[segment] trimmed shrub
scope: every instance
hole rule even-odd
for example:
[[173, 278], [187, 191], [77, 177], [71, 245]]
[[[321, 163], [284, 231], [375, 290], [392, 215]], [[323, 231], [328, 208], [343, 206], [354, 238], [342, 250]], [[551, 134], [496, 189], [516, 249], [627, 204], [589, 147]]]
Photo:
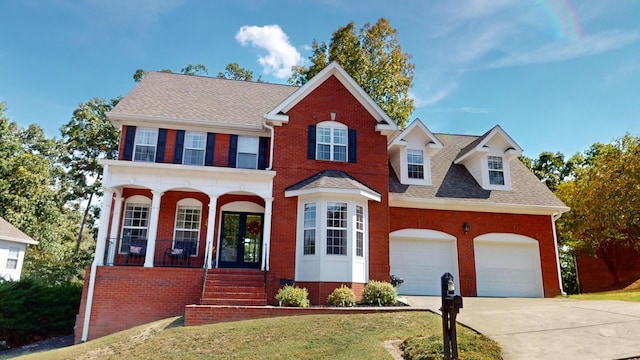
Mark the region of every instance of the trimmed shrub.
[[25, 279], [17, 281], [0, 282], [0, 343], [7, 347], [11, 348], [50, 338], [72, 334], [75, 323], [75, 317], [79, 308], [82, 289], [82, 284], [70, 284], [50, 285], [31, 279]]
[[354, 291], [350, 288], [343, 284], [338, 288], [334, 289], [334, 291], [328, 296], [327, 301], [328, 305], [332, 306], [347, 307], [351, 307], [355, 306], [356, 300]]
[[372, 280], [365, 287], [362, 294], [363, 298], [363, 303], [367, 304], [382, 305], [395, 305], [397, 301], [397, 292], [395, 288], [388, 282]]
[[275, 297], [276, 301], [282, 306], [301, 307], [308, 307], [308, 292], [306, 288], [302, 288], [294, 286], [287, 285], [280, 289]]

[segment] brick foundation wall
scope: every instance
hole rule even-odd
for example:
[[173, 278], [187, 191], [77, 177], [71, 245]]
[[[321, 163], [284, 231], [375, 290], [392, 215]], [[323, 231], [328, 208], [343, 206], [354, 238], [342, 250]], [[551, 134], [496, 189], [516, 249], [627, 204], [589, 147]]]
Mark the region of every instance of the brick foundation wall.
[[[105, 266], [97, 268], [92, 310], [88, 338], [90, 340], [135, 326], [173, 316], [180, 316], [184, 314], [185, 305], [198, 303], [202, 292], [203, 270], [198, 268], [162, 268], [122, 267]], [[77, 344], [81, 339], [87, 296], [88, 283], [90, 273], [88, 267], [83, 290], [75, 339]]]
[[[435, 210], [396, 208], [390, 208], [390, 232], [408, 228], [437, 230], [457, 237], [460, 290], [462, 296], [477, 296], [475, 269], [474, 247], [473, 238], [488, 233], [510, 233], [522, 235], [538, 240], [541, 261], [544, 296], [550, 298], [561, 294], [558, 278], [557, 265], [551, 215], [527, 215]], [[466, 221], [470, 226], [469, 234], [464, 234], [462, 226]]]
[[621, 267], [619, 271], [619, 277], [620, 283], [617, 287], [613, 277], [602, 260], [598, 258], [586, 255], [582, 255], [577, 258], [577, 267], [579, 278], [580, 288], [583, 293], [598, 292], [612, 290], [621, 289], [640, 279], [640, 251], [627, 250], [621, 250]]

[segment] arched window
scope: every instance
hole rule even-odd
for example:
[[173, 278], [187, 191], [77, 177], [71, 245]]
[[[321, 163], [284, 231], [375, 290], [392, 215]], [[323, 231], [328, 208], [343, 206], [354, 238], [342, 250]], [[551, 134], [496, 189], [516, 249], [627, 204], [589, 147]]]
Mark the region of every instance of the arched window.
[[122, 228], [121, 239], [119, 251], [121, 253], [125, 253], [129, 251], [129, 245], [135, 244], [137, 246], [146, 246], [147, 236], [149, 225], [151, 202], [149, 198], [139, 195], [135, 195], [126, 199]]
[[195, 257], [198, 253], [198, 248], [200, 236], [200, 229], [202, 214], [202, 203], [196, 199], [188, 198], [180, 200], [177, 204], [176, 217], [174, 232], [173, 248], [186, 249], [190, 255]]

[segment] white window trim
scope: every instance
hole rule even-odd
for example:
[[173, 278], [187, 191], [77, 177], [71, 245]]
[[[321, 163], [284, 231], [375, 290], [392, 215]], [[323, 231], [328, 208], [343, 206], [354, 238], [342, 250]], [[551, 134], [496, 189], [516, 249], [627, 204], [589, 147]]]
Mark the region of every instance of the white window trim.
[[[185, 137], [183, 150], [182, 163], [186, 165], [203, 166], [205, 161], [206, 153], [206, 133], [196, 132], [189, 132], [185, 132]], [[202, 158], [199, 164], [185, 164], [185, 160], [187, 159], [187, 150], [198, 150], [202, 151]], [[202, 148], [198, 148], [194, 147], [188, 145], [187, 138], [189, 136], [199, 136], [203, 137]]]
[[[315, 281], [360, 282], [366, 283], [368, 281], [369, 231], [368, 199], [356, 195], [332, 194], [323, 193], [298, 197], [298, 213], [296, 227], [296, 258], [295, 277], [296, 281]], [[327, 254], [327, 240], [326, 236], [327, 224], [327, 207], [328, 203], [347, 203], [347, 226], [346, 255], [338, 254]], [[304, 205], [310, 203], [316, 203], [316, 255], [304, 255]], [[356, 206], [362, 207], [363, 215], [363, 256], [356, 256], [356, 241], [357, 237], [356, 220]], [[364, 268], [364, 272], [361, 277], [354, 277], [354, 271], [356, 267]]]
[[[316, 124], [316, 160], [327, 161], [344, 162], [348, 162], [349, 154], [348, 144], [349, 142], [349, 134], [348, 127], [341, 123], [334, 121], [324, 121]], [[328, 145], [330, 148], [330, 159], [319, 159], [320, 150], [318, 149], [319, 145]], [[334, 143], [334, 132], [337, 130], [343, 130], [345, 133], [345, 144]], [[321, 129], [330, 129], [330, 143], [322, 142], [321, 143], [319, 134]], [[344, 160], [335, 160], [335, 150], [336, 146], [344, 146], [345, 150], [345, 156]]]
[[[155, 162], [157, 147], [158, 133], [158, 129], [150, 128], [139, 128], [136, 132], [134, 145], [133, 152], [133, 161], [148, 162]], [[136, 159], [136, 150], [138, 146], [153, 147], [153, 156], [152, 160], [147, 161], [147, 160]], [[151, 143], [140, 143], [140, 138], [144, 132], [153, 133], [153, 138], [151, 139]]]
[[[510, 159], [502, 154], [493, 152], [489, 152], [481, 157], [482, 165], [482, 177], [484, 185], [483, 188], [487, 190], [511, 190], [510, 163]], [[489, 172], [494, 170], [489, 169], [489, 157], [498, 157], [502, 158], [502, 169], [504, 181], [504, 185], [496, 184], [491, 184], [490, 181]]]
[[132, 204], [140, 205], [144, 205], [148, 208], [147, 217], [147, 225], [146, 229], [148, 234], [151, 218], [150, 219], [151, 211], [151, 200], [144, 196], [140, 195], [136, 195], [127, 198], [125, 202], [124, 207], [122, 213], [122, 220], [120, 242], [118, 249], [118, 254], [125, 254], [128, 252], [127, 249], [123, 249], [123, 241], [125, 237], [125, 230], [129, 228], [142, 229], [145, 227], [134, 227], [125, 225], [125, 221], [127, 214], [127, 207]]
[[[18, 247], [9, 247], [7, 253], [7, 257], [5, 263], [5, 269], [8, 270], [19, 270], [20, 268], [20, 255], [21, 249]], [[11, 260], [15, 260], [15, 267], [9, 267], [10, 261]], [[11, 256], [13, 252], [15, 256]]]
[[189, 254], [193, 257], [197, 256], [199, 251], [199, 246], [201, 233], [202, 219], [203, 214], [202, 211], [202, 203], [196, 199], [190, 198], [185, 198], [177, 202], [176, 207], [176, 214], [174, 224], [174, 229], [172, 243], [172, 248], [174, 248], [177, 236], [176, 235], [177, 231], [193, 231], [193, 229], [178, 228], [178, 221], [179, 211], [181, 207], [187, 209], [198, 209], [199, 215], [197, 230], [195, 232], [197, 233], [196, 242], [196, 250], [195, 254]]
[[[401, 181], [402, 184], [413, 185], [432, 185], [431, 174], [431, 156], [429, 151], [427, 147], [420, 148], [414, 147], [402, 147], [400, 151]], [[423, 178], [410, 178], [408, 169], [409, 165], [408, 158], [408, 150], [413, 150], [422, 151], [423, 159]]]
[[[306, 257], [312, 256], [316, 256], [318, 254], [317, 241], [317, 229], [318, 225], [317, 221], [318, 215], [318, 208], [316, 202], [305, 202], [302, 206], [303, 217], [302, 234], [302, 255]], [[313, 235], [313, 252], [307, 253], [306, 235], [307, 231], [311, 232]], [[313, 206], [313, 218], [308, 219], [312, 224], [307, 225], [307, 211], [307, 206]]]

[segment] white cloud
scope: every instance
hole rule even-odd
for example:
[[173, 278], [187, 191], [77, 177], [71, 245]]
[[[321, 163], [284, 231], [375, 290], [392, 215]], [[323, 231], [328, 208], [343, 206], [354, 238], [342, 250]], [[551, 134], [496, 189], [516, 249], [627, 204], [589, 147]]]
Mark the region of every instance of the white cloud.
[[250, 45], [267, 51], [267, 55], [258, 57], [258, 61], [263, 67], [265, 74], [273, 73], [278, 78], [286, 78], [290, 76], [292, 66], [300, 64], [302, 60], [302, 56], [295, 47], [291, 45], [287, 36], [278, 25], [260, 26], [244, 26], [240, 28], [235, 38], [241, 45], [245, 46]]
[[640, 32], [631, 32], [615, 30], [611, 30], [584, 37], [572, 42], [553, 42], [525, 52], [515, 53], [489, 64], [487, 68], [498, 68], [523, 65], [565, 61], [585, 56], [595, 55], [626, 46], [639, 40], [640, 36]]
[[414, 104], [416, 108], [420, 108], [434, 104], [442, 100], [457, 89], [457, 83], [449, 83], [449, 84], [431, 93], [424, 97], [418, 97], [414, 92], [410, 92], [409, 96], [414, 99]]

